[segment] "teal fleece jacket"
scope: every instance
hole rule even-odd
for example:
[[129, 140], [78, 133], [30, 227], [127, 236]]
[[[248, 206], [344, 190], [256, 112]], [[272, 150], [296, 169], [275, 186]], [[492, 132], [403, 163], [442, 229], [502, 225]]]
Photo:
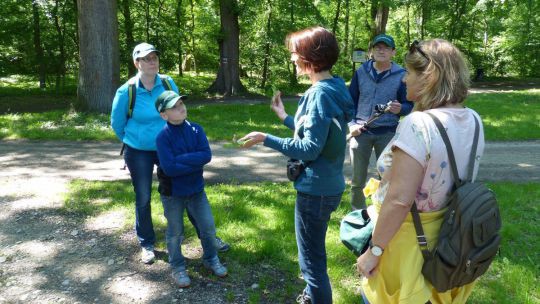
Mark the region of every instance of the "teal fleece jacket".
[[[156, 137], [166, 123], [160, 116], [155, 107], [155, 102], [160, 94], [166, 90], [160, 79], [160, 74], [156, 75], [155, 84], [151, 91], [144, 88], [140, 81], [138, 73], [135, 77], [121, 86], [117, 91], [113, 101], [111, 115], [111, 125], [116, 135], [122, 142], [135, 149], [149, 151], [156, 151]], [[128, 89], [130, 81], [134, 81], [136, 85], [136, 99], [131, 118], [128, 118]], [[172, 79], [167, 76], [167, 80], [170, 83], [173, 90], [178, 93], [178, 88]]]
[[321, 152], [325, 146], [333, 118], [337, 119], [341, 127], [341, 135], [344, 139], [348, 131], [347, 124], [353, 117], [354, 112], [352, 99], [342, 78], [336, 77], [319, 81], [310, 87], [301, 98], [294, 119], [290, 115], [284, 120], [284, 124], [291, 129], [302, 128], [302, 134], [293, 138], [279, 138], [268, 133], [264, 145], [278, 151], [291, 158], [310, 162], [308, 166], [293, 184], [297, 191], [311, 195], [339, 195], [345, 190], [345, 181], [343, 173], [343, 166], [345, 154], [345, 145], [340, 151], [339, 155], [331, 159], [322, 156]]

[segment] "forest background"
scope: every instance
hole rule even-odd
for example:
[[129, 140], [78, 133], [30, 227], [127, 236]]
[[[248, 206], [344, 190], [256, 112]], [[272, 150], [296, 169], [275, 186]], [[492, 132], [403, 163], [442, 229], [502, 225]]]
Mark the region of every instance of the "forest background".
[[114, 92], [119, 85], [135, 72], [131, 57], [132, 48], [142, 41], [154, 44], [161, 52], [160, 63], [162, 72], [172, 76], [183, 85], [182, 79], [189, 79], [186, 83], [188, 93], [203, 97], [255, 94], [270, 95], [277, 87], [290, 94], [302, 92], [306, 86], [299, 85], [283, 41], [287, 33], [313, 25], [325, 26], [336, 34], [341, 48], [341, 57], [332, 72], [350, 81], [354, 67], [351, 57], [353, 50], [368, 48], [370, 38], [379, 33], [385, 32], [395, 37], [397, 48], [396, 62], [400, 63], [412, 40], [443, 38], [455, 43], [469, 59], [473, 78], [515, 77], [514, 78], [540, 77], [540, 0], [360, 0], [159, 0], [96, 0], [88, 1], [66, 0], [3, 0], [0, 9], [0, 77], [7, 82], [22, 81], [21, 75], [35, 82], [35, 86], [58, 95], [75, 95], [78, 86], [78, 96], [75, 103], [79, 108], [105, 113], [109, 112]]

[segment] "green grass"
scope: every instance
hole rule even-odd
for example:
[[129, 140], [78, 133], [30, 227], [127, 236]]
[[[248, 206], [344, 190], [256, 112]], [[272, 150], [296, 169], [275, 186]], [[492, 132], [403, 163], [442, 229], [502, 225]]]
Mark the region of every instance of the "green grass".
[[[231, 274], [227, 280], [233, 284], [260, 284], [260, 289], [248, 291], [251, 303], [265, 302], [278, 303], [290, 302], [304, 285], [298, 278], [297, 256], [294, 232], [294, 204], [295, 192], [289, 183], [259, 183], [257, 184], [233, 185], [226, 184], [207, 186], [207, 191], [220, 237], [233, 244], [231, 252], [221, 255], [229, 267]], [[540, 294], [538, 278], [540, 274], [540, 226], [538, 222], [540, 189], [540, 183], [517, 184], [507, 183], [496, 183], [490, 185], [497, 195], [503, 220], [503, 241], [500, 255], [495, 260], [487, 274], [481, 277], [468, 303], [540, 303]], [[124, 231], [131, 229], [133, 221], [133, 195], [129, 182], [94, 182], [78, 180], [72, 182], [66, 198], [65, 210], [83, 215], [88, 220], [114, 210], [124, 215]], [[327, 238], [328, 267], [334, 291], [335, 303], [359, 303], [358, 289], [359, 281], [354, 269], [355, 257], [339, 241], [339, 221], [348, 211], [349, 195], [346, 191], [341, 205], [331, 218]], [[157, 234], [159, 249], [165, 249], [163, 232], [166, 226], [161, 205], [156, 194], [152, 201], [153, 219]], [[186, 221], [187, 247], [199, 246], [194, 230]]]
[[482, 93], [469, 95], [466, 105], [478, 112], [481, 116], [485, 127], [485, 137], [489, 140], [517, 140], [540, 139], [540, 90], [535, 89], [530, 90], [499, 93]]
[[34, 113], [10, 114], [0, 115], [0, 139], [29, 139], [60, 140], [115, 140], [114, 134], [109, 126], [109, 116], [101, 114], [89, 114], [71, 111], [56, 110], [39, 113]]
[[[115, 136], [109, 127], [109, 115], [90, 113], [81, 113], [65, 109], [36, 113], [15, 113], [0, 115], [0, 139], [87, 140], [115, 140]], [[485, 126], [485, 136], [487, 140], [521, 140], [540, 139], [540, 90], [532, 90], [497, 93], [472, 94], [466, 104], [481, 115]], [[270, 133], [282, 137], [291, 135], [291, 131], [285, 128], [270, 109], [268, 104], [207, 104], [190, 106], [188, 101], [188, 119], [201, 124], [204, 128], [210, 140], [222, 140], [231, 141], [234, 135], [240, 136], [255, 130]], [[296, 102], [286, 102], [286, 107], [289, 114], [294, 114], [296, 107]], [[36, 103], [45, 97], [32, 97]], [[53, 107], [45, 102], [44, 106]], [[16, 100], [23, 97], [15, 96]], [[64, 101], [69, 104], [69, 99]]]

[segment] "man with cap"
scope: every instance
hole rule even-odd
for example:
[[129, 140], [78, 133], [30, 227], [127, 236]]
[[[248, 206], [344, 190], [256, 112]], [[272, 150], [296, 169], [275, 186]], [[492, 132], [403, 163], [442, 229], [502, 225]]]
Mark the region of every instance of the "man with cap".
[[[351, 189], [351, 204], [352, 210], [366, 208], [365, 197], [362, 191], [366, 181], [370, 157], [374, 148], [377, 159], [394, 134], [400, 117], [409, 114], [414, 105], [406, 99], [406, 87], [403, 80], [406, 73], [405, 69], [391, 60], [396, 53], [394, 40], [391, 36], [384, 34], [379, 34], [372, 40], [371, 47], [372, 58], [361, 65], [354, 74], [349, 87], [349, 91], [353, 99], [355, 112], [354, 118], [349, 124], [349, 131], [351, 136], [350, 145], [350, 155], [352, 168]], [[388, 107], [380, 117], [368, 126], [365, 126], [366, 121], [375, 114], [377, 105], [383, 108]]]
[[191, 282], [186, 270], [186, 263], [181, 251], [181, 246], [184, 235], [183, 215], [186, 208], [195, 220], [203, 249], [203, 266], [209, 269], [218, 277], [223, 277], [227, 276], [227, 270], [221, 263], [217, 255], [216, 240], [216, 230], [210, 206], [204, 189], [203, 168], [211, 159], [211, 150], [202, 126], [187, 120], [187, 109], [183, 102], [184, 98], [173, 91], [165, 91], [158, 98], [155, 104], [155, 108], [161, 117], [166, 123], [157, 136], [156, 140], [157, 152], [159, 160], [158, 175], [159, 185], [158, 190], [160, 194], [167, 223], [166, 242], [169, 255], [169, 260], [173, 279], [178, 287], [188, 287]]
[[[156, 240], [151, 215], [151, 191], [154, 166], [159, 163], [156, 151], [156, 136], [165, 124], [156, 110], [154, 104], [159, 95], [166, 90], [166, 85], [178, 93], [178, 88], [171, 77], [159, 74], [159, 57], [160, 53], [153, 45], [146, 43], [140, 43], [134, 49], [132, 54], [133, 62], [138, 71], [136, 75], [130, 79], [117, 90], [113, 101], [111, 115], [111, 125], [116, 135], [125, 146], [124, 153], [124, 160], [129, 170], [135, 195], [135, 229], [141, 248], [141, 262], [148, 264], [155, 260], [154, 245]], [[131, 99], [129, 91], [133, 92]], [[224, 243], [228, 249], [228, 244]]]

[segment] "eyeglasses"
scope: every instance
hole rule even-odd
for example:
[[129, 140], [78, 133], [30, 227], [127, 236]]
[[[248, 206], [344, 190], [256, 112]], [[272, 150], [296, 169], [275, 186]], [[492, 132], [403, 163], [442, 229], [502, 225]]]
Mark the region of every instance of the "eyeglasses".
[[378, 45], [377, 45], [373, 47], [374, 50], [379, 52], [383, 51], [381, 52], [388, 52], [392, 50], [392, 48], [388, 46]]
[[425, 58], [429, 61], [431, 60], [426, 54], [424, 51], [422, 51], [419, 45], [420, 42], [416, 40], [414, 41], [413, 41], [409, 48], [409, 53], [411, 53], [411, 54], [417, 51], [419, 53]]
[[151, 57], [145, 57], [137, 58], [147, 63], [151, 62], [155, 62], [159, 61], [159, 57], [158, 56], [155, 56]]

